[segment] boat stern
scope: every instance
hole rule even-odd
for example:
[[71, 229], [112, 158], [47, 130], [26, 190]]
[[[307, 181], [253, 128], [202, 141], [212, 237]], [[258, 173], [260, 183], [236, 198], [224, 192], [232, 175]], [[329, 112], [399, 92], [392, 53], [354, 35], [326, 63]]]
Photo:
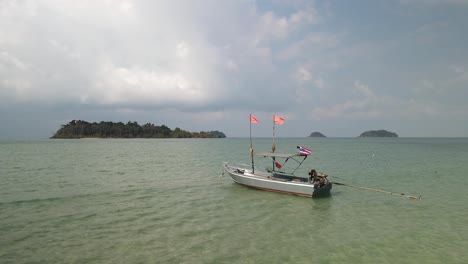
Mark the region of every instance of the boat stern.
[[325, 197], [330, 196], [330, 192], [332, 188], [332, 184], [333, 183], [329, 182], [328, 183], [322, 186], [316, 185], [314, 186], [314, 190], [312, 196], [312, 198]]

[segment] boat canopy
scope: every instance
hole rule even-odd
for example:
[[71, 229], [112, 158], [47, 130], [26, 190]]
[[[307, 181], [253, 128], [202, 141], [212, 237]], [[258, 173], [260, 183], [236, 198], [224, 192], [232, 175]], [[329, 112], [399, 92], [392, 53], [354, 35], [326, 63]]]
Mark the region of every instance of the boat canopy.
[[282, 153], [264, 152], [257, 152], [259, 153], [254, 153], [255, 156], [271, 157], [274, 158], [285, 158], [287, 159], [292, 157], [301, 156], [298, 154]]
[[[294, 175], [294, 173], [308, 156], [306, 155], [302, 155], [299, 153], [294, 154], [286, 153], [263, 152], [257, 152], [259, 153], [254, 153], [255, 156], [261, 156], [270, 158], [273, 160], [272, 169], [273, 173], [275, 171], [275, 167], [280, 168], [282, 168], [290, 159], [293, 160], [299, 164], [297, 166], [290, 174]], [[277, 161], [276, 163], [276, 158], [283, 158], [286, 160], [281, 164], [280, 165]], [[295, 157], [304, 158], [301, 160], [295, 159], [297, 158]]]

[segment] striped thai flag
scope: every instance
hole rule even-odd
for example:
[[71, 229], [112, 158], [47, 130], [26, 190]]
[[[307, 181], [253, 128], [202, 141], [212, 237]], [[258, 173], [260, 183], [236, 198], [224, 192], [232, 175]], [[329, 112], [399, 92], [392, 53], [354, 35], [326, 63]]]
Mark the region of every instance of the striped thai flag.
[[302, 156], [306, 156], [311, 155], [312, 152], [313, 151], [303, 146], [297, 146], [297, 147], [299, 150], [299, 154]]

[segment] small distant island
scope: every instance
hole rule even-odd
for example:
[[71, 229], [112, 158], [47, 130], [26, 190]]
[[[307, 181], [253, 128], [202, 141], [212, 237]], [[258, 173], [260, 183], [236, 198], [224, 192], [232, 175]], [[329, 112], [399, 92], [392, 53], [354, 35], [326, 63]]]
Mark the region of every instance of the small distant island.
[[326, 136], [319, 132], [314, 132], [310, 134], [309, 137], [326, 137]]
[[125, 124], [121, 122], [106, 122], [102, 121], [99, 123], [94, 122], [92, 123], [81, 120], [73, 120], [66, 125], [62, 125], [60, 129], [50, 138], [53, 139], [68, 139], [91, 138], [224, 138], [226, 137], [224, 133], [219, 131], [201, 132], [191, 132], [176, 128], [173, 130], [164, 125], [158, 126], [148, 123], [141, 126], [136, 122], [129, 122]]
[[359, 137], [397, 137], [399, 136], [395, 133], [384, 130], [370, 130], [362, 133]]

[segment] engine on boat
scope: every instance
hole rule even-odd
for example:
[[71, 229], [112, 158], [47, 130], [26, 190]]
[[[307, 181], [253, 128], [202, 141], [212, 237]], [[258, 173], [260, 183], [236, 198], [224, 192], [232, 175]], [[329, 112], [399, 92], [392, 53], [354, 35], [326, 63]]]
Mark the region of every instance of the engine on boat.
[[314, 169], [312, 169], [309, 173], [309, 182], [312, 183], [317, 186], [322, 187], [328, 184], [329, 182], [327, 178], [328, 176], [327, 174], [319, 173]]

